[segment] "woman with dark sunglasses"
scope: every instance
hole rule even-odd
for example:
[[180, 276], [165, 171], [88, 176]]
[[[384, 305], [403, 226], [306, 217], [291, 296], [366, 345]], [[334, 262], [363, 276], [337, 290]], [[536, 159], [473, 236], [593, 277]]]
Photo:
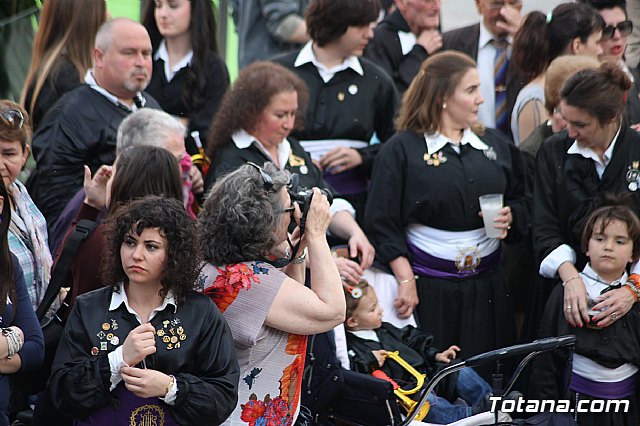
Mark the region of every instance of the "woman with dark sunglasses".
[[631, 69], [626, 66], [624, 57], [628, 41], [628, 37], [633, 31], [633, 23], [628, 19], [625, 0], [583, 0], [587, 3], [593, 6], [599, 13], [605, 22], [600, 43], [603, 51], [599, 58], [618, 62], [622, 68], [626, 71], [633, 84], [627, 96], [626, 103], [626, 113], [627, 123], [633, 125], [637, 123], [636, 130], [640, 129], [640, 73], [635, 69]]

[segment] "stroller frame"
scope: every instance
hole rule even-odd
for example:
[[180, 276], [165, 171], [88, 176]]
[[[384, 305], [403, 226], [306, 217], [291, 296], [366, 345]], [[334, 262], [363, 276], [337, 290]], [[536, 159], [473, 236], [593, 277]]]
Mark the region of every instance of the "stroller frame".
[[[460, 370], [465, 367], [472, 367], [495, 361], [498, 362], [502, 359], [520, 355], [527, 354], [524, 358], [518, 365], [505, 390], [495, 396], [503, 396], [509, 393], [515, 382], [522, 372], [529, 361], [539, 354], [562, 347], [574, 346], [575, 342], [575, 336], [571, 335], [552, 337], [536, 340], [530, 343], [515, 345], [479, 354], [457, 364], [448, 366], [440, 371], [430, 379], [425, 389], [421, 392], [419, 400], [415, 408], [409, 416], [398, 425], [401, 426], [406, 426], [410, 424], [427, 400], [427, 397], [441, 380], [448, 375]], [[510, 425], [510, 422], [498, 422], [498, 411], [496, 411], [494, 425]]]

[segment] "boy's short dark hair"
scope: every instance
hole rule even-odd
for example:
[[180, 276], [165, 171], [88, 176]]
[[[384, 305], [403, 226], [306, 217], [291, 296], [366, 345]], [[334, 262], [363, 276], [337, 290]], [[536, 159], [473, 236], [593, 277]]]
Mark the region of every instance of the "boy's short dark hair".
[[[346, 313], [345, 320], [353, 316], [353, 314], [358, 308], [362, 297], [366, 295], [370, 287], [369, 283], [363, 279], [355, 284], [348, 282], [343, 282], [343, 289], [345, 294], [346, 304]], [[360, 293], [360, 297], [354, 297], [353, 295], [354, 291], [358, 293], [358, 289]]]
[[634, 212], [630, 207], [623, 205], [609, 205], [598, 208], [590, 214], [585, 223], [584, 230], [582, 234], [581, 245], [584, 252], [588, 250], [589, 241], [594, 232], [595, 225], [600, 221], [600, 229], [596, 231], [602, 233], [606, 227], [615, 220], [625, 223], [627, 228], [629, 239], [633, 242], [632, 257], [633, 261], [637, 261], [640, 256], [640, 221]]
[[378, 19], [380, 11], [380, 5], [379, 0], [313, 0], [307, 10], [305, 17], [308, 32], [311, 38], [318, 46], [322, 47], [335, 41], [345, 34], [349, 26], [361, 26], [368, 25]]

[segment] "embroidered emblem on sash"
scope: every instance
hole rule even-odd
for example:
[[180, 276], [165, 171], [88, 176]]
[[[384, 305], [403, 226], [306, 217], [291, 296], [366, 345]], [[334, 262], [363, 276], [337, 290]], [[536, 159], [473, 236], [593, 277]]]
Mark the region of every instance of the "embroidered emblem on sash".
[[425, 153], [423, 158], [427, 165], [437, 167], [447, 162], [448, 158], [444, 156], [442, 152], [438, 152], [430, 155]]
[[632, 165], [628, 166], [628, 170], [626, 174], [626, 180], [628, 183], [628, 189], [634, 193], [638, 188], [639, 181], [640, 175], [640, 161], [632, 161]]
[[137, 408], [131, 413], [129, 426], [164, 426], [165, 422], [165, 415], [163, 410], [158, 405], [148, 404]]
[[456, 258], [455, 263], [457, 268], [460, 273], [469, 273], [473, 272], [477, 269], [481, 262], [481, 257], [479, 251], [477, 247], [466, 247], [461, 249], [460, 249]]

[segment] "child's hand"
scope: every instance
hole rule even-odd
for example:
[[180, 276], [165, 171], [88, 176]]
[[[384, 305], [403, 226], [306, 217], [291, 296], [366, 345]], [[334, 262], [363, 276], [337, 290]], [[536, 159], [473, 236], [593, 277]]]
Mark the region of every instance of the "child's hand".
[[375, 357], [378, 363], [378, 367], [382, 367], [385, 361], [387, 352], [386, 350], [378, 350], [376, 351], [372, 351], [372, 353]]
[[436, 354], [435, 356], [435, 360], [442, 363], [449, 364], [451, 360], [456, 358], [457, 354], [457, 352], [461, 350], [458, 346], [454, 345], [451, 346], [451, 347], [444, 351]]

